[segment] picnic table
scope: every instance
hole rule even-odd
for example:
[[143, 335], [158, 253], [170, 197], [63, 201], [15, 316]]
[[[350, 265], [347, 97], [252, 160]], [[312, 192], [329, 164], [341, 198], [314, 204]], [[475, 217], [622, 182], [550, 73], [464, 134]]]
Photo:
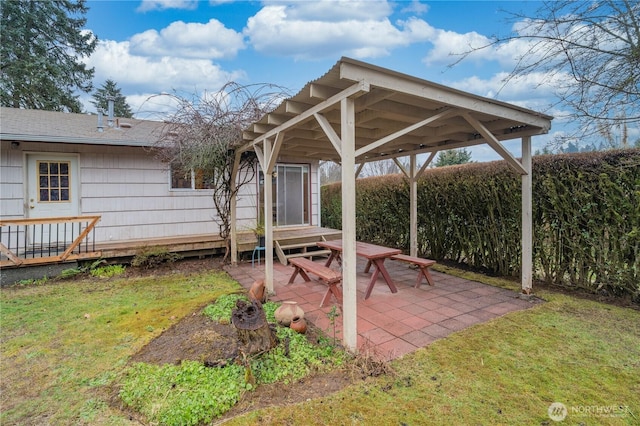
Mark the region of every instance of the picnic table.
[[[368, 261], [364, 271], [366, 274], [373, 264], [375, 270], [372, 275], [365, 294], [365, 299], [369, 298], [378, 277], [381, 273], [392, 293], [396, 293], [397, 289], [387, 270], [384, 265], [385, 259], [403, 253], [400, 249], [391, 248], [363, 242], [356, 242], [356, 254], [367, 259]], [[334, 260], [340, 261], [340, 257], [342, 250], [342, 240], [331, 240], [329, 241], [322, 241], [317, 243], [317, 246], [331, 250], [331, 253], [325, 264], [328, 268]]]

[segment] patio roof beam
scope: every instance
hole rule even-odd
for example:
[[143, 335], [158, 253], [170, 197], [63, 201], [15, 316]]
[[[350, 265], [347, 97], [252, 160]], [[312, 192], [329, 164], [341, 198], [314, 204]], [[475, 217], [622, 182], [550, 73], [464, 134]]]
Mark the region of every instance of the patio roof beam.
[[373, 90], [359, 98], [358, 102], [356, 106], [356, 113], [366, 109], [371, 106], [383, 101], [393, 96], [393, 92], [380, 88], [376, 88], [376, 90]]
[[426, 161], [422, 164], [421, 168], [419, 169], [417, 173], [416, 178], [419, 178], [424, 173], [426, 169], [435, 157], [439, 151], [432, 151]]
[[340, 92], [333, 87], [325, 86], [316, 83], [312, 83], [309, 87], [310, 97], [319, 99], [326, 100]]
[[259, 143], [272, 136], [279, 131], [285, 131], [299, 124], [312, 118], [315, 113], [321, 112], [341, 101], [342, 99], [358, 95], [362, 93], [367, 93], [370, 89], [370, 84], [363, 80], [357, 82], [351, 86], [334, 95], [322, 102], [308, 109], [280, 126], [277, 127], [266, 132], [250, 143], [254, 145]]
[[412, 131], [441, 119], [451, 116], [454, 112], [454, 110], [447, 108], [447, 109], [401, 130], [395, 132], [377, 141], [367, 145], [357, 150], [355, 154], [358, 157], [367, 153], [368, 152], [386, 144], [391, 141], [396, 139]]
[[290, 117], [283, 115], [271, 113], [270, 113], [268, 114], [267, 115], [267, 124], [272, 125], [280, 125], [287, 121]]
[[[432, 146], [426, 146], [420, 149], [416, 149], [410, 152], [420, 155], [421, 154], [427, 154], [436, 153], [441, 150], [446, 149], [454, 149], [463, 147], [467, 147], [484, 144], [485, 140], [480, 139], [473, 141], [462, 141], [455, 143], [448, 142], [444, 145], [446, 141]], [[356, 161], [361, 162], [369, 162], [395, 158], [400, 157], [404, 157], [410, 154], [409, 150], [400, 152], [392, 153], [382, 155], [378, 155], [361, 158], [362, 157], [357, 158]]]
[[270, 173], [274, 168], [283, 143], [284, 137], [284, 132], [278, 132], [275, 138], [272, 151], [270, 155], [269, 160], [267, 166], [267, 172]]
[[484, 125], [467, 112], [464, 112], [462, 115], [483, 137], [486, 141], [497, 153], [503, 157], [512, 168], [522, 175], [526, 175], [528, 172], [518, 160], [512, 155]]
[[254, 149], [261, 169], [266, 173], [266, 166], [264, 162], [264, 154], [262, 149], [258, 146], [254, 146]]
[[311, 105], [304, 103], [288, 100], [285, 103], [285, 112], [297, 115], [302, 113], [311, 107]]
[[364, 67], [352, 63], [342, 62], [340, 68], [340, 78], [355, 81], [365, 80], [374, 86], [434, 101], [446, 105], [461, 108], [468, 111], [481, 111], [482, 113], [537, 127], [541, 133], [546, 133], [550, 126], [550, 120], [542, 114], [534, 114], [518, 108], [512, 105], [507, 105], [502, 103], [441, 86], [435, 83], [427, 84], [423, 81], [416, 78], [397, 78], [398, 73], [385, 73], [372, 67]]
[[315, 113], [314, 116], [329, 140], [334, 147], [339, 156], [341, 156], [341, 142], [340, 138], [335, 131], [325, 116], [319, 113]]

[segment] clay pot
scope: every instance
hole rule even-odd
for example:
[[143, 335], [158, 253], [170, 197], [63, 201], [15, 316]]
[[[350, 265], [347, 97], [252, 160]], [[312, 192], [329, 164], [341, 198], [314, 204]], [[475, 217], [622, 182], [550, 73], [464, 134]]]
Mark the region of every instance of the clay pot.
[[274, 313], [275, 318], [278, 323], [283, 326], [290, 326], [292, 319], [296, 317], [304, 318], [304, 310], [298, 306], [297, 302], [293, 301], [284, 301], [282, 305], [277, 308]]
[[250, 287], [249, 294], [250, 298], [252, 298], [258, 300], [262, 303], [266, 302], [265, 301], [265, 285], [264, 280], [258, 280], [253, 283], [251, 289]]
[[291, 322], [290, 324], [290, 328], [295, 331], [301, 334], [305, 333], [307, 329], [307, 324], [305, 319], [300, 317], [294, 317]]

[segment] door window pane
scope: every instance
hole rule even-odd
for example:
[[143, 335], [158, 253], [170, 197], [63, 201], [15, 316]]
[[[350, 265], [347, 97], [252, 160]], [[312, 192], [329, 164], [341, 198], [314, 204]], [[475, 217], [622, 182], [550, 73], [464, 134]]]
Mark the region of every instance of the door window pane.
[[70, 187], [70, 177], [69, 173], [70, 167], [70, 163], [64, 161], [60, 162], [56, 161], [39, 161], [37, 166], [38, 172], [38, 193], [40, 202], [68, 202], [71, 200]]

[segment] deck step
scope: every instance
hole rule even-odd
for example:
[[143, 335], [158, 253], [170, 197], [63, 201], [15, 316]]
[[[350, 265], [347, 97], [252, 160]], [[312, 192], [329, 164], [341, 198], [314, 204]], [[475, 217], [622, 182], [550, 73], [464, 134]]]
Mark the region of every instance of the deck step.
[[322, 256], [326, 256], [330, 255], [331, 251], [329, 250], [313, 250], [315, 251], [311, 251], [295, 253], [285, 255], [287, 260], [291, 258], [308, 257]]
[[310, 242], [305, 242], [301, 243], [284, 245], [280, 245], [280, 249], [284, 250], [300, 249], [312, 247], [317, 247], [317, 243], [316, 241], [312, 241]]

